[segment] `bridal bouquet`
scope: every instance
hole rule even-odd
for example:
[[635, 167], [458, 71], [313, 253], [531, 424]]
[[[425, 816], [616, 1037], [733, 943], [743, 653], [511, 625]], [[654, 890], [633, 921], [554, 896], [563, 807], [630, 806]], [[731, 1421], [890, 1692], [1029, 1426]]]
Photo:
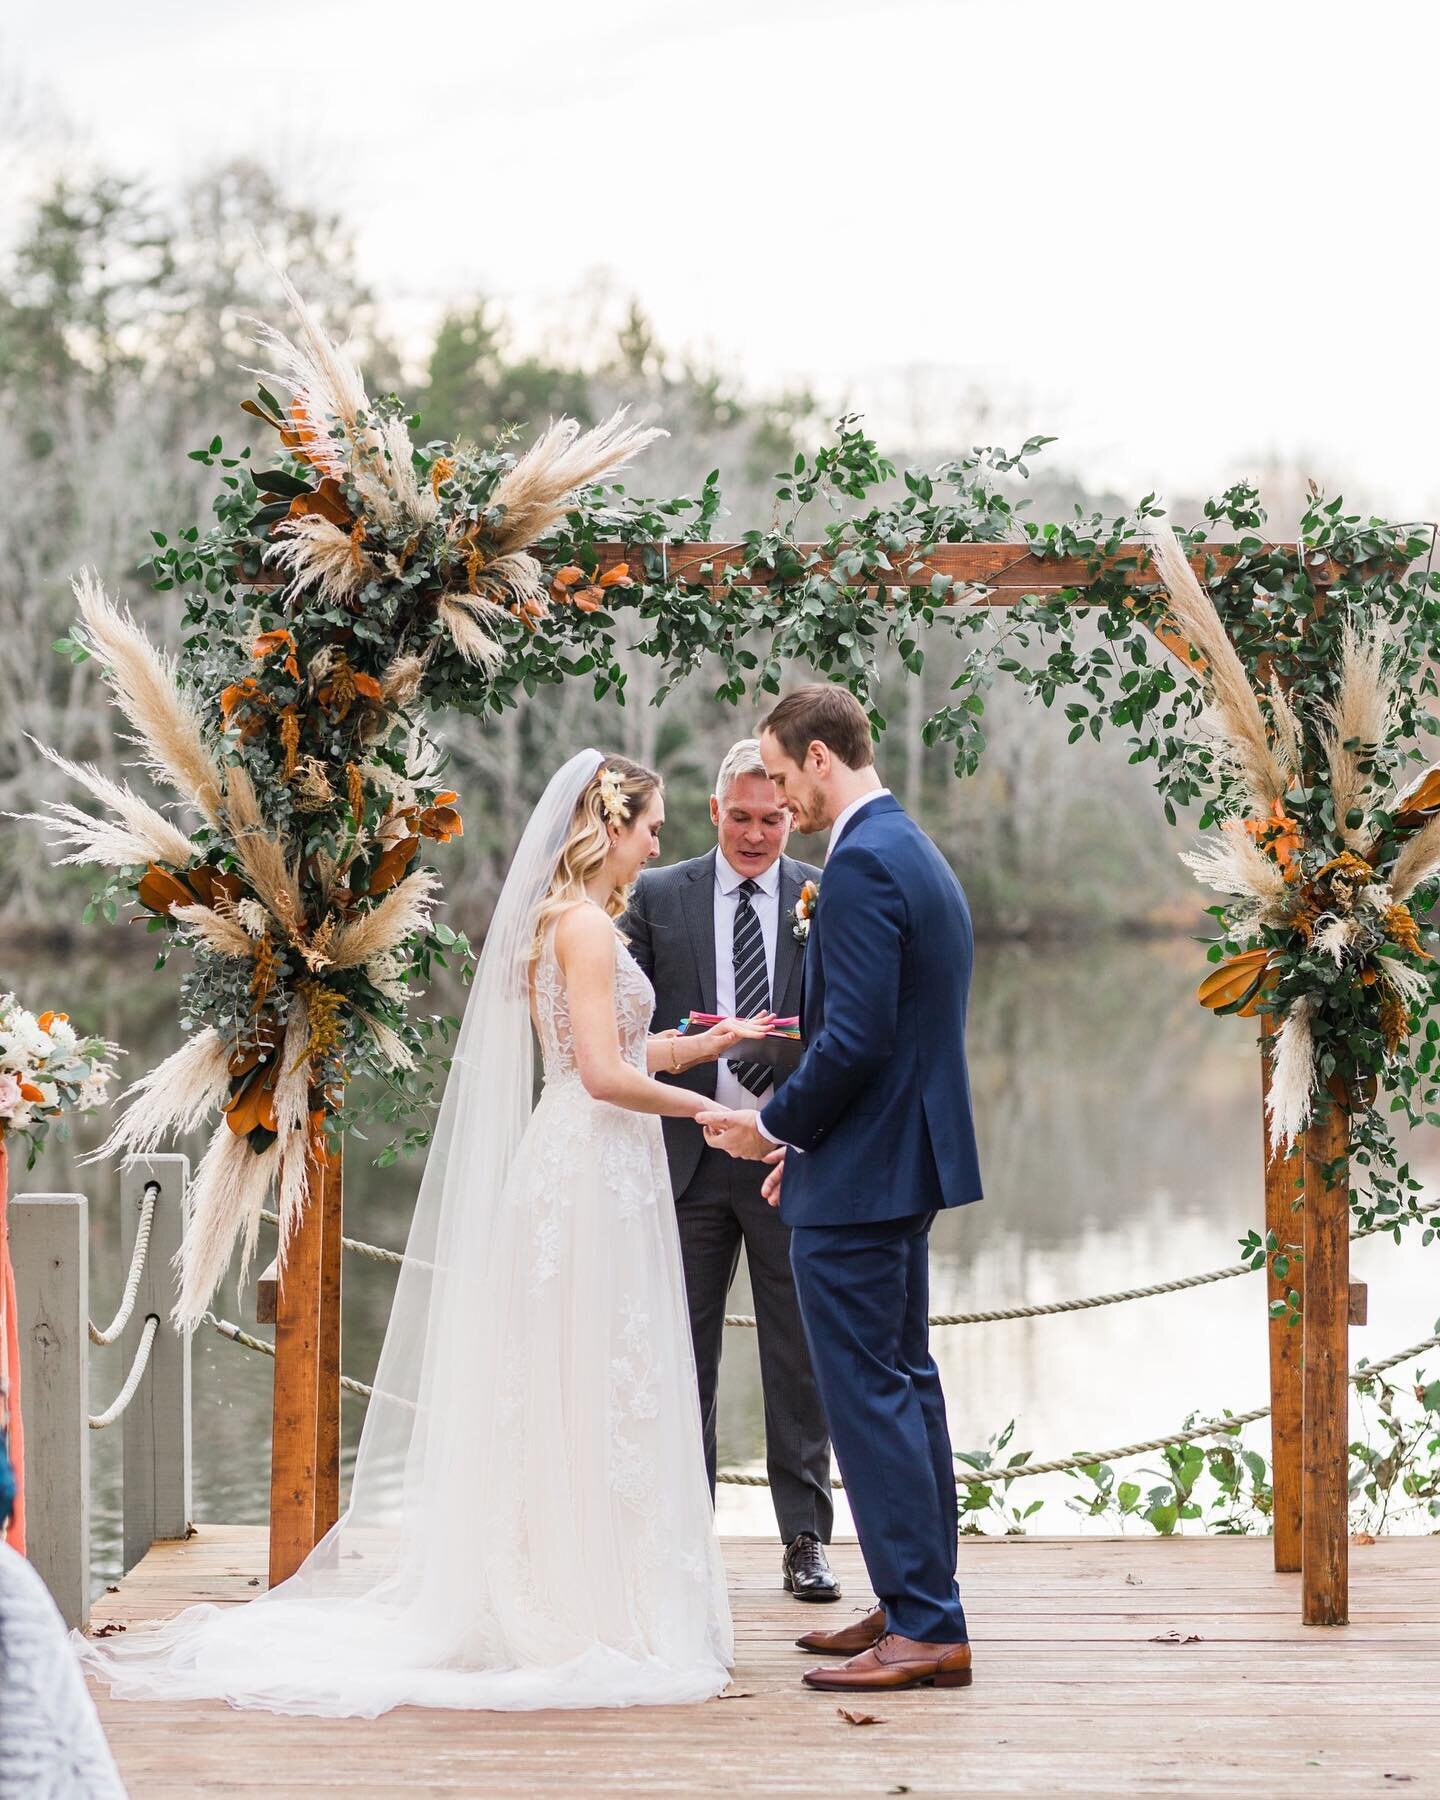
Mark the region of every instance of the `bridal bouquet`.
[[114, 1070], [110, 1058], [121, 1053], [117, 1045], [97, 1037], [81, 1037], [65, 1013], [46, 1011], [37, 1016], [20, 1006], [13, 994], [0, 995], [0, 1140], [24, 1136], [29, 1146], [28, 1162], [32, 1166], [52, 1122], [69, 1114], [89, 1113], [105, 1105]]
[[191, 1324], [201, 1315], [239, 1240], [248, 1267], [268, 1193], [276, 1189], [281, 1259], [307, 1196], [310, 1167], [338, 1127], [347, 1083], [367, 1073], [388, 1087], [397, 1114], [420, 1099], [417, 1073], [442, 1022], [410, 1018], [411, 985], [465, 940], [432, 918], [439, 880], [418, 862], [422, 845], [462, 833], [458, 794], [444, 784], [423, 715], [432, 706], [500, 707], [508, 687], [533, 678], [528, 646], [544, 619], [548, 644], [592, 630], [606, 593], [629, 582], [626, 568], [587, 573], [557, 529], [574, 497], [660, 434], [613, 419], [586, 433], [568, 419], [552, 425], [527, 452], [414, 443], [400, 402], [368, 396], [359, 371], [286, 286], [299, 324], [294, 340], [261, 328], [274, 369], [244, 409], [276, 433], [275, 465], [259, 472], [215, 442], [199, 457], [225, 470], [215, 530], [170, 546], [158, 533], [160, 586], [186, 588], [181, 657], [162, 652], [90, 574], [75, 583], [81, 621], [58, 648], [97, 661], [151, 776], [186, 802], [184, 826], [92, 767], [47, 754], [105, 809], [99, 819], [63, 803], [42, 818], [76, 861], [115, 871], [100, 901], [108, 916], [132, 901], [165, 941], [192, 954], [180, 995], [190, 1041], [128, 1091], [129, 1108], [100, 1154], [144, 1151], [220, 1112], [221, 1120], [194, 1178], [177, 1317]]

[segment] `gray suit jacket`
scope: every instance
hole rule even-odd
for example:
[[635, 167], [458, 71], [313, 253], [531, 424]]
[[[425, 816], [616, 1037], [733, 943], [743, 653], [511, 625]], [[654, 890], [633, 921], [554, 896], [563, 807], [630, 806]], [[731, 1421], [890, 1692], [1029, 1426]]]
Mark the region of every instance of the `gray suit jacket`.
[[[631, 952], [656, 989], [656, 1005], [652, 1030], [672, 1029], [691, 1011], [716, 1011], [714, 899], [716, 850], [702, 856], [667, 867], [642, 871], [619, 927], [629, 939]], [[799, 1015], [803, 947], [793, 934], [791, 916], [805, 880], [819, 878], [820, 870], [782, 855], [772, 1009], [783, 1016]], [[673, 1191], [679, 1198], [692, 1181], [704, 1144], [702, 1131], [687, 1119], [666, 1119], [663, 1125]], [[657, 1078], [714, 1097], [716, 1090], [716, 1064], [710, 1061], [678, 1075], [659, 1074]]]

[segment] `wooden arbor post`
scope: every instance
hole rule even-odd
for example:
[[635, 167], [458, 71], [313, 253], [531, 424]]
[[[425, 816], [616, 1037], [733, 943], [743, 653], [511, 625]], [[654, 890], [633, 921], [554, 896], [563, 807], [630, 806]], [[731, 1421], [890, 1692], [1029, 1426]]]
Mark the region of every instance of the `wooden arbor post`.
[[343, 1167], [339, 1149], [327, 1158], [323, 1137], [316, 1135], [309, 1151], [309, 1196], [277, 1278], [267, 1271], [257, 1290], [257, 1317], [273, 1319], [276, 1326], [270, 1503], [269, 1582], [272, 1587], [291, 1576], [339, 1515], [340, 1420], [341, 1257]]
[[[1304, 1413], [1302, 1390], [1302, 1335], [1285, 1316], [1269, 1316], [1268, 1324], [1272, 1452], [1272, 1545], [1276, 1572], [1299, 1572], [1302, 1566], [1302, 1440]], [[1262, 1014], [1261, 1078], [1265, 1232], [1289, 1258], [1284, 1278], [1277, 1275], [1267, 1254], [1267, 1304], [1284, 1303], [1290, 1291], [1304, 1294], [1302, 1154], [1271, 1151], [1267, 1126], [1274, 1032], [1269, 1015]], [[1288, 1245], [1303, 1253], [1298, 1258]]]

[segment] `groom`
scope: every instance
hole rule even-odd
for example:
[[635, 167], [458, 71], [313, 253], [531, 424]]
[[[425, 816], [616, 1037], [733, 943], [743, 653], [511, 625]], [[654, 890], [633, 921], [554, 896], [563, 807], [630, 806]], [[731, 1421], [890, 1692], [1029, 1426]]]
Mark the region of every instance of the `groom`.
[[721, 1109], [698, 1115], [709, 1142], [738, 1157], [771, 1161], [767, 1192], [791, 1230], [791, 1260], [814, 1369], [878, 1607], [857, 1625], [800, 1639], [800, 1647], [849, 1656], [840, 1667], [812, 1669], [803, 1679], [814, 1688], [850, 1691], [969, 1685], [971, 1673], [966, 1621], [956, 1585], [957, 1513], [953, 1462], [939, 1373], [928, 1346], [928, 1233], [937, 1211], [982, 1197], [963, 1045], [973, 939], [964, 892], [936, 848], [882, 785], [875, 770], [868, 717], [848, 690], [815, 684], [786, 695], [761, 724], [763, 763], [802, 832], [833, 828], [805, 958], [802, 1022], [807, 1051], [797, 1071], [762, 1109]]

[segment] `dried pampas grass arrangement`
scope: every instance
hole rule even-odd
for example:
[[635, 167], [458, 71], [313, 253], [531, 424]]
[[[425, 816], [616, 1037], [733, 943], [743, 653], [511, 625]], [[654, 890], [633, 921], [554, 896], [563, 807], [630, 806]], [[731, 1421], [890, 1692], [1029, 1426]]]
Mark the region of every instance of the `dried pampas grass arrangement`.
[[276, 1190], [282, 1260], [307, 1201], [310, 1176], [356, 1072], [387, 1080], [402, 1109], [417, 1104], [405, 1077], [430, 1054], [427, 1031], [408, 1019], [409, 972], [464, 941], [433, 922], [439, 878], [414, 863], [424, 840], [443, 843], [463, 831], [455, 793], [444, 789], [422, 708], [433, 694], [486, 709], [514, 648], [548, 616], [580, 635], [606, 595], [630, 585], [627, 568], [609, 569], [581, 594], [553, 577], [541, 545], [591, 488], [663, 433], [615, 415], [588, 431], [566, 418], [551, 423], [523, 455], [471, 446], [417, 449], [398, 398], [371, 398], [354, 354], [333, 341], [289, 281], [279, 278], [294, 317], [288, 333], [260, 324], [259, 343], [282, 401], [262, 385], [245, 410], [278, 433], [282, 467], [249, 464], [227, 484], [254, 510], [188, 545], [181, 583], [206, 569], [207, 623], [179, 660], [157, 647], [88, 570], [76, 579], [77, 640], [96, 661], [149, 774], [192, 807], [194, 832], [94, 766], [43, 753], [100, 808], [99, 817], [61, 801], [38, 813], [67, 860], [118, 871], [140, 907], [193, 954], [185, 1008], [204, 1028], [124, 1096], [128, 1106], [99, 1155], [145, 1151], [222, 1113], [194, 1178], [177, 1317], [193, 1326], [233, 1257], [248, 1268], [268, 1192]]
[[1314, 1042], [1312, 1029], [1313, 1003], [1307, 995], [1297, 1000], [1282, 1020], [1273, 1042], [1271, 1079], [1266, 1102], [1270, 1126], [1270, 1146], [1275, 1154], [1289, 1149], [1304, 1130], [1311, 1115], [1315, 1082]]
[[1245, 788], [1251, 813], [1262, 816], [1287, 793], [1298, 772], [1289, 760], [1291, 740], [1288, 725], [1272, 740], [1255, 692], [1211, 600], [1201, 586], [1171, 526], [1151, 522], [1149, 543], [1156, 570], [1169, 595], [1170, 609], [1183, 634], [1204, 659], [1201, 677], [1211, 709], [1211, 728], [1224, 757]]

